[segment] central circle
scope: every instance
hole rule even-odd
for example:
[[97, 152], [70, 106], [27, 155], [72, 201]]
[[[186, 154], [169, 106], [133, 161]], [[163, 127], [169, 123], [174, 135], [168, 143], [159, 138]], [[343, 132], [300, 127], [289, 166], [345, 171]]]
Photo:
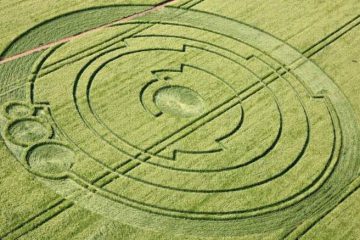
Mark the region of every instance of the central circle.
[[178, 86], [167, 86], [162, 88], [161, 88], [155, 92], [154, 97], [154, 101], [157, 106], [162, 112], [170, 114], [177, 117], [181, 117], [186, 118], [199, 116], [204, 112], [205, 108], [204, 100], [202, 98], [198, 93], [186, 87]]

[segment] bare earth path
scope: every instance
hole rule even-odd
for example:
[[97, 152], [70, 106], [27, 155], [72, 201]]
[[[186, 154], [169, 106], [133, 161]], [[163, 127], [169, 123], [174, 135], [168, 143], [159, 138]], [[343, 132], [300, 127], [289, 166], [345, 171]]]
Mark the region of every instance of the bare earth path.
[[107, 28], [114, 24], [121, 23], [123, 23], [131, 20], [159, 10], [170, 4], [178, 0], [165, 0], [155, 5], [150, 8], [140, 12], [135, 13], [131, 15], [100, 26], [83, 32], [75, 35], [60, 39], [56, 41], [48, 43], [32, 49], [26, 51], [12, 56], [0, 59], [0, 64], [2, 64], [21, 58], [46, 49], [50, 48], [59, 44], [65, 43], [75, 39], [77, 39], [81, 37], [86, 34], [102, 30], [103, 29]]

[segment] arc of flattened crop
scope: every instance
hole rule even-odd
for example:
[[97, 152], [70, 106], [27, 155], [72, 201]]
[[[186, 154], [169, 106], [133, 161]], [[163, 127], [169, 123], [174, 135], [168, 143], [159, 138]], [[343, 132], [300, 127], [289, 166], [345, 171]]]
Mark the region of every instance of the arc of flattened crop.
[[[227, 149], [225, 145], [221, 142], [230, 137], [238, 131], [241, 127], [244, 120], [244, 112], [243, 108], [240, 103], [241, 109], [241, 116], [235, 127], [229, 131], [218, 138], [214, 139], [214, 143], [216, 143], [217, 147], [211, 149], [203, 150], [192, 151], [177, 149], [171, 149], [170, 145], [163, 148], [159, 151], [156, 151], [156, 153], [162, 152], [161, 156], [168, 159], [172, 160], [176, 160], [176, 158], [179, 153], [192, 154], [207, 154], [216, 153]], [[156, 76], [158, 79], [162, 79], [163, 75], [158, 73], [171, 72], [175, 72], [182, 73], [187, 68], [193, 68], [198, 70], [203, 71], [213, 76], [221, 81], [236, 92], [236, 90], [234, 89], [223, 80], [214, 74], [206, 70], [199, 67], [186, 64], [182, 63], [178, 69], [165, 69], [155, 70], [151, 73]], [[222, 115], [225, 112], [221, 112], [214, 117], [210, 119], [210, 121], [205, 122], [198, 127], [194, 131], [200, 128], [208, 122], [210, 122], [214, 119]], [[193, 47], [184, 45], [184, 51], [188, 47]], [[159, 80], [151, 82], [153, 83], [160, 81], [167, 81], [165, 80]], [[185, 135], [191, 134], [192, 131]], [[152, 84], [150, 85], [156, 85]], [[201, 118], [204, 116], [200, 117]]]
[[217, 137], [214, 141], [218, 147], [213, 149], [205, 150], [190, 151], [178, 149], [171, 149], [170, 147], [171, 145], [166, 147], [163, 149], [161, 149], [162, 154], [158, 154], [160, 155], [167, 158], [170, 156], [171, 160], [176, 160], [177, 156], [179, 153], [186, 154], [206, 154], [217, 153], [223, 151], [227, 149], [226, 145], [221, 142], [230, 137], [238, 131], [241, 127], [244, 120], [244, 111], [242, 107], [241, 109], [241, 113], [242, 111], [241, 117], [238, 123], [235, 128], [232, 129], [232, 130], [218, 138]]
[[[195, 66], [194, 66], [183, 64], [180, 65], [180, 70], [178, 69], [168, 69], [167, 71], [180, 72], [182, 72], [186, 66], [195, 68], [199, 70], [203, 71], [213, 76], [221, 81], [230, 88], [236, 93], [236, 90], [231, 87], [227, 82], [220, 78], [216, 75], [215, 74]], [[189, 48], [193, 48], [197, 49], [204, 50], [203, 48], [191, 45], [184, 44], [181, 50], [172, 50], [175, 51], [182, 52], [186, 52]], [[220, 137], [221, 142], [223, 139], [230, 137], [232, 134], [226, 134], [222, 137]], [[219, 146], [219, 149], [223, 150], [224, 149], [224, 145], [220, 143], [220, 141], [218, 142]], [[239, 125], [240, 126], [242, 122], [242, 120], [240, 120], [238, 125], [234, 128], [236, 129], [240, 129]], [[176, 160], [172, 157], [167, 157], [163, 156], [163, 158], [170, 160]], [[153, 74], [156, 74], [157, 72], [166, 71], [165, 69], [157, 71], [152, 71]], [[152, 148], [144, 150], [147, 153], [152, 154], [150, 150]], [[214, 152], [214, 149], [213, 149], [209, 152]], [[205, 124], [200, 124], [200, 128], [203, 125]], [[235, 133], [236, 131], [232, 130], [234, 131], [229, 131]], [[188, 135], [190, 133], [185, 133], [185, 135]], [[160, 151], [156, 151], [157, 154]], [[241, 101], [239, 98], [239, 102]]]
[[158, 81], [160, 80], [154, 79], [152, 80], [151, 80], [146, 84], [144, 86], [141, 90], [139, 96], [141, 104], [145, 110], [155, 117], [158, 117], [162, 115], [162, 113], [154, 103], [153, 101], [146, 101], [146, 99], [151, 98], [153, 97], [148, 95], [153, 93], [154, 92], [150, 90], [155, 87], [156, 83], [160, 82]]
[[148, 112], [155, 117], [160, 117], [163, 113], [156, 105], [154, 99], [154, 94], [159, 88], [165, 86], [163, 85], [169, 86], [171, 85], [167, 82], [172, 79], [170, 78], [165, 77], [163, 78], [157, 74], [160, 72], [183, 72], [183, 67], [181, 63], [180, 70], [174, 69], [176, 70], [170, 69], [163, 69], [151, 71], [152, 75], [154, 75], [154, 78], [144, 85], [139, 94], [140, 101], [144, 109]]

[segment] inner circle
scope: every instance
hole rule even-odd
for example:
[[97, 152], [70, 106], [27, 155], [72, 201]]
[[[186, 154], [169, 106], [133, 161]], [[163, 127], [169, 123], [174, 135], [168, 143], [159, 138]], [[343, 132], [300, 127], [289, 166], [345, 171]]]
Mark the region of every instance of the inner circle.
[[167, 86], [161, 88], [155, 92], [154, 97], [154, 101], [156, 105], [163, 113], [167, 113], [172, 115], [176, 117], [180, 117], [184, 118], [195, 117], [200, 115], [204, 112], [205, 108], [205, 104], [203, 98], [198, 93], [191, 89], [186, 87], [178, 86]]

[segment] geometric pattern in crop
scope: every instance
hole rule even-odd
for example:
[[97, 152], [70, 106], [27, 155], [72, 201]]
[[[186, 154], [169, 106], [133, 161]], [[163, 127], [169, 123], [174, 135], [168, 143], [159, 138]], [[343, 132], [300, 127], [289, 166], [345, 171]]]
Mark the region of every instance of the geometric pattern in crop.
[[[132, 225], [166, 231], [196, 235], [234, 235], [265, 232], [283, 228], [291, 228], [336, 206], [341, 192], [353, 179], [359, 169], [358, 145], [359, 133], [352, 110], [347, 100], [328, 76], [313, 63], [292, 47], [265, 32], [240, 22], [204, 12], [169, 7], [160, 12], [151, 14], [126, 23], [117, 25], [48, 50], [37, 60], [33, 70], [26, 103], [10, 102], [4, 105], [3, 115], [7, 124], [3, 131], [7, 145], [29, 171], [39, 176], [39, 180], [67, 198], [74, 198], [79, 205], [106, 216]], [[29, 121], [36, 124], [38, 136], [32, 132]]]

